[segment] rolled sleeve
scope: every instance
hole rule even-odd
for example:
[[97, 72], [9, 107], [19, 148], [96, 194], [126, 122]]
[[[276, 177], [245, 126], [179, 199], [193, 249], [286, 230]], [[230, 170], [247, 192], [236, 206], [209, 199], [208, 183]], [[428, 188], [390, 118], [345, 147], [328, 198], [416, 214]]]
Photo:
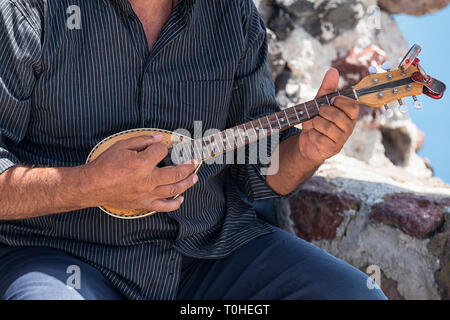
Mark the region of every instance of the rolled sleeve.
[[[248, 15], [245, 19], [247, 34], [246, 41], [247, 45], [235, 75], [234, 88], [230, 104], [229, 126], [233, 126], [259, 118], [263, 116], [277, 112], [281, 109], [275, 98], [275, 90], [270, 68], [268, 64], [268, 39], [265, 26], [254, 5], [250, 2]], [[265, 172], [267, 168], [268, 160], [279, 143], [294, 135], [300, 134], [300, 130], [294, 127], [279, 133], [278, 140], [271, 137], [259, 140], [257, 149], [247, 146], [245, 164], [237, 164], [230, 166], [230, 174], [236, 180], [239, 187], [251, 202], [259, 200], [282, 197], [267, 185]], [[267, 148], [267, 152], [260, 152], [258, 148]], [[253, 165], [251, 159], [258, 159]], [[268, 157], [260, 157], [264, 154]]]
[[37, 21], [34, 13], [24, 15], [24, 9], [17, 3], [10, 1], [1, 1], [0, 6], [0, 119], [0, 174], [13, 166], [20, 164], [20, 160], [8, 150], [8, 146], [19, 143], [25, 136], [30, 118], [31, 108], [31, 96], [40, 71], [41, 38], [38, 29], [38, 25], [30, 23], [30, 21]]

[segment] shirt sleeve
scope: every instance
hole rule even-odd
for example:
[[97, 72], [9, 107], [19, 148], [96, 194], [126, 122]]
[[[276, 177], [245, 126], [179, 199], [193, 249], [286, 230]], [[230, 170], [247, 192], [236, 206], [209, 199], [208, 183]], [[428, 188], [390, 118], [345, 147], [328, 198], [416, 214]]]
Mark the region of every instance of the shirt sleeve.
[[[244, 123], [278, 111], [280, 107], [275, 98], [275, 90], [270, 68], [268, 64], [268, 39], [265, 25], [252, 1], [245, 1], [249, 7], [249, 15], [244, 19], [247, 32], [246, 39], [246, 49], [241, 59], [235, 75], [234, 87], [230, 103], [228, 122], [229, 127]], [[261, 140], [253, 146], [246, 146], [245, 163], [236, 162], [229, 167], [230, 173], [237, 183], [242, 192], [246, 195], [251, 202], [258, 200], [281, 197], [266, 184], [266, 174], [269, 160], [278, 144], [291, 136], [300, 134], [300, 130], [294, 127], [281, 132], [277, 135]], [[261, 148], [266, 149], [266, 152], [261, 152]]]
[[24, 15], [24, 9], [21, 5], [22, 1], [15, 2], [11, 1], [0, 1], [0, 8], [0, 174], [15, 165], [20, 164], [20, 160], [8, 150], [8, 146], [19, 143], [25, 136], [30, 118], [31, 102], [31, 97], [40, 69], [41, 38], [36, 26], [36, 17], [32, 13]]

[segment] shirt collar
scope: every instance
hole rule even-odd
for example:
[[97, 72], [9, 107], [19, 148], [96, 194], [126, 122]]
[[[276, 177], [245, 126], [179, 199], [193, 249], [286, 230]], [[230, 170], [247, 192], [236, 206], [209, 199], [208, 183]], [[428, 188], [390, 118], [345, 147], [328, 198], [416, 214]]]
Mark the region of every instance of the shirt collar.
[[[118, 6], [122, 13], [126, 14], [127, 16], [133, 14], [135, 14], [134, 13], [133, 9], [129, 0], [109, 0], [111, 1]], [[185, 19], [189, 16], [190, 12], [196, 1], [197, 0], [179, 0], [177, 6], [181, 6], [182, 11], [182, 15]]]

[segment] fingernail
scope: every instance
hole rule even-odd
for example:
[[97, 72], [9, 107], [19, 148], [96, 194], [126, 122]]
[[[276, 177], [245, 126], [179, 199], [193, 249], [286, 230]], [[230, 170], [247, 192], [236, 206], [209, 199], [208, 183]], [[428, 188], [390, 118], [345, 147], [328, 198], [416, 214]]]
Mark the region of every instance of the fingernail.
[[184, 201], [184, 197], [183, 196], [179, 196], [178, 198], [181, 203]]
[[152, 136], [152, 138], [157, 139], [162, 138], [162, 135], [161, 134], [157, 134], [157, 135]]
[[194, 175], [193, 180], [194, 184], [198, 182], [198, 178], [199, 179], [197, 175]]
[[336, 98], [337, 97], [332, 97], [330, 101], [330, 104], [333, 105]]

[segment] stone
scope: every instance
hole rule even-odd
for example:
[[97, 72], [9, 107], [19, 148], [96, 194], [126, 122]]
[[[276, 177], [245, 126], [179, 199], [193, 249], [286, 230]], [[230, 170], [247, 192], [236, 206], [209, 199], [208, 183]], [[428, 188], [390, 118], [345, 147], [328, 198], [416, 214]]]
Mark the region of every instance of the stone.
[[285, 68], [287, 62], [283, 58], [280, 46], [279, 46], [277, 37], [275, 33], [269, 29], [267, 29], [268, 39], [269, 37], [268, 54], [268, 62], [272, 72], [272, 77], [274, 81], [278, 76]]
[[450, 2], [450, 0], [378, 0], [379, 6], [384, 10], [390, 13], [395, 14], [399, 14], [403, 13], [412, 15], [419, 16], [426, 14], [433, 13], [446, 7]]
[[450, 229], [448, 231], [435, 235], [429, 245], [430, 250], [439, 258], [440, 264], [440, 268], [436, 271], [434, 275], [435, 279], [441, 299], [446, 300], [450, 300]]
[[362, 16], [363, 6], [361, 1], [353, 0], [331, 0], [327, 1], [299, 0], [276, 0], [276, 4], [289, 14], [295, 22], [295, 24], [302, 27], [313, 37], [324, 43], [330, 41], [338, 35], [345, 31], [354, 28]]
[[336, 193], [331, 185], [327, 183], [326, 179], [321, 177], [315, 177], [306, 182], [305, 184], [297, 195], [293, 197], [289, 200], [291, 207], [291, 216], [295, 226], [297, 235], [304, 239], [309, 241], [321, 239], [334, 239], [338, 228], [344, 220], [344, 211], [351, 210], [356, 210], [358, 207], [358, 202], [350, 196], [344, 193]]
[[443, 211], [442, 207], [438, 205], [434, 199], [430, 197], [418, 195], [411, 193], [393, 193], [385, 196], [383, 202], [375, 204], [372, 208], [371, 212], [371, 216], [374, 221], [390, 224], [395, 226], [406, 233], [414, 237], [423, 238], [434, 232], [443, 224], [444, 220]]
[[[379, 109], [362, 107], [354, 132], [340, 153], [325, 162], [295, 196], [274, 200], [278, 224], [282, 229], [311, 241], [315, 245], [362, 270], [371, 264], [381, 269], [381, 287], [390, 299], [448, 299], [449, 275], [448, 233], [450, 229], [450, 186], [434, 176], [431, 164], [416, 153], [423, 144], [424, 136], [406, 113], [401, 115], [395, 102], [389, 105], [395, 111], [393, 118], [387, 118]], [[268, 28], [269, 40], [269, 63], [272, 68], [277, 100], [282, 108], [310, 100], [314, 97], [326, 71], [333, 66], [340, 70], [339, 88], [353, 85], [366, 75], [368, 66], [373, 65], [381, 71], [380, 65], [387, 60], [394, 63], [408, 51], [409, 45], [390, 13], [377, 7], [377, 0], [253, 0]]]

